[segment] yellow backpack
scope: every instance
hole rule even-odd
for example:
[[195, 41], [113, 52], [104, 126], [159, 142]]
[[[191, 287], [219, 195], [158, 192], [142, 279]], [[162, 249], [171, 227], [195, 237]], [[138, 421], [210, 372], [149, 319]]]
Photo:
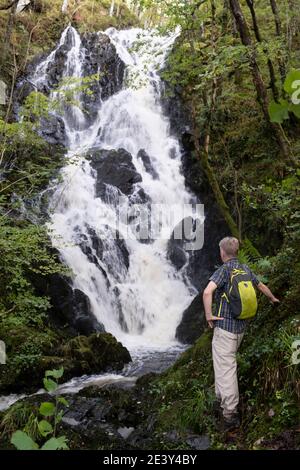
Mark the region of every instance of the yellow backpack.
[[240, 268], [234, 268], [230, 273], [230, 287], [228, 293], [223, 293], [219, 309], [218, 316], [220, 316], [221, 312], [222, 303], [224, 299], [229, 303], [232, 316], [236, 319], [249, 319], [254, 317], [257, 312], [257, 298], [255, 289], [251, 278], [251, 274], [244, 269]]

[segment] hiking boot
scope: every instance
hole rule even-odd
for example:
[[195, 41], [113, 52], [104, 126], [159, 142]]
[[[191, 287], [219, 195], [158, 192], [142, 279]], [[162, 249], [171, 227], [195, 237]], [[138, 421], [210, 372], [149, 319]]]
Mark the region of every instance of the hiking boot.
[[240, 419], [238, 413], [236, 413], [229, 417], [223, 417], [223, 422], [225, 432], [226, 431], [230, 431], [239, 428], [241, 423], [240, 424]]

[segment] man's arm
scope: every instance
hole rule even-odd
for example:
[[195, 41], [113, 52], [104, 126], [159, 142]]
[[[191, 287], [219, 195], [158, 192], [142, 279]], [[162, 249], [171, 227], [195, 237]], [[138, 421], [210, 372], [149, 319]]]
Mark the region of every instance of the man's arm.
[[269, 298], [269, 299], [273, 304], [281, 302], [276, 298], [271, 291], [264, 283], [260, 282], [259, 283], [257, 286], [257, 287], [265, 296]]
[[220, 317], [213, 316], [212, 311], [212, 306], [213, 294], [217, 287], [218, 287], [216, 283], [212, 281], [210, 281], [207, 286], [203, 292], [203, 301], [206, 319], [211, 329], [212, 327], [213, 329], [213, 321], [220, 320], [224, 318]]

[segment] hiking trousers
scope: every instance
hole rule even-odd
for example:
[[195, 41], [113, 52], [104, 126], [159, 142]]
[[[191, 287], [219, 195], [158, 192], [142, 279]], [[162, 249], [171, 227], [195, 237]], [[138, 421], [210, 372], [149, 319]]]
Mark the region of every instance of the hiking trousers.
[[214, 330], [212, 345], [213, 362], [215, 379], [215, 391], [217, 399], [221, 399], [221, 407], [223, 411], [223, 417], [229, 419], [237, 412], [237, 408], [239, 401], [239, 394], [237, 372], [237, 367], [236, 354], [241, 343], [244, 333], [237, 334], [229, 332], [216, 326]]

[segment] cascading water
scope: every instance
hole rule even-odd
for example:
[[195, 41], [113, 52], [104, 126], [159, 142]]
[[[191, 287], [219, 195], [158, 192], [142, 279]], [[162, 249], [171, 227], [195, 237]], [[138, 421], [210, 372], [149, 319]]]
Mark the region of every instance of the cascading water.
[[[117, 211], [125, 212], [139, 196], [141, 189], [151, 203], [163, 205], [167, 208], [175, 204], [183, 206], [191, 202], [193, 196], [185, 189], [184, 178], [180, 171], [181, 159], [178, 141], [170, 135], [168, 120], [163, 114], [160, 102], [161, 82], [157, 71], [163, 66], [166, 55], [179, 32], [163, 37], [157, 33], [135, 29], [120, 31], [110, 28], [106, 32], [126, 66], [126, 73], [122, 90], [103, 101], [99, 98], [97, 115], [92, 123], [85, 119], [84, 113], [76, 106], [69, 107], [63, 115], [69, 147], [68, 163], [62, 172], [63, 182], [58, 185], [51, 201], [51, 230], [53, 245], [59, 249], [63, 260], [74, 272], [74, 286], [89, 296], [94, 316], [134, 354], [139, 350], [155, 349], [162, 350], [179, 344], [175, 339], [175, 331], [184, 310], [191, 302], [196, 293], [182, 272], [177, 272], [167, 258], [167, 237], [155, 239], [148, 243], [131, 237], [125, 240], [128, 257], [128, 267], [121, 256], [119, 243], [111, 236], [115, 224]], [[135, 184], [133, 194], [123, 195], [121, 205], [112, 204], [122, 193], [116, 188], [107, 184], [105, 197], [99, 198], [95, 193], [95, 171], [86, 155], [90, 149], [124, 149], [131, 154], [133, 163], [142, 180]], [[71, 45], [64, 66], [63, 77], [83, 77], [82, 60], [84, 49], [80, 36], [73, 27], [68, 27], [63, 34], [58, 47], [62, 47], [67, 39]], [[47, 82], [47, 74], [56, 55], [53, 51], [45, 61], [38, 66], [32, 80], [39, 89]], [[139, 155], [142, 148], [151, 159], [151, 164], [155, 177], [148, 171]], [[91, 232], [102, 240], [102, 258], [97, 257]], [[97, 258], [97, 263], [92, 262], [81, 247], [82, 239]], [[122, 235], [132, 227], [123, 221], [117, 229]], [[177, 214], [169, 231], [169, 238], [176, 224], [182, 220], [182, 214]], [[169, 215], [162, 210], [163, 223], [167, 221]]]
[[[57, 184], [51, 199], [49, 211], [50, 218], [49, 229], [53, 244], [60, 252], [62, 259], [74, 272], [73, 285], [89, 297], [93, 313], [100, 323], [130, 350], [133, 361], [123, 368], [122, 375], [112, 374], [75, 379], [61, 387], [63, 392], [74, 392], [92, 383], [103, 384], [125, 380], [134, 383], [135, 377], [144, 373], [165, 369], [185, 347], [176, 341], [175, 332], [184, 311], [197, 293], [185, 274], [185, 269], [177, 271], [167, 257], [168, 241], [174, 228], [183, 218], [182, 212], [175, 213], [170, 224], [168, 208], [172, 206], [182, 207], [195, 201], [185, 187], [184, 178], [180, 170], [181, 160], [179, 143], [170, 133], [169, 121], [163, 114], [160, 98], [162, 85], [158, 72], [164, 65], [165, 58], [179, 32], [163, 37], [157, 33], [135, 29], [120, 31], [110, 28], [106, 33], [126, 67], [125, 77], [122, 89], [103, 100], [101, 93], [97, 95], [96, 110], [90, 111], [82, 93], [77, 93], [76, 99], [81, 102], [83, 109], [75, 105], [65, 106], [63, 116], [51, 116], [55, 119], [63, 119], [69, 151], [66, 156], [66, 165], [62, 171], [62, 182]], [[80, 35], [70, 25], [63, 33], [57, 48], [37, 67], [30, 81], [41, 91], [51, 90], [51, 78], [59, 50], [64, 50], [63, 68], [58, 79], [73, 77], [82, 79], [85, 74], [83, 63], [88, 55]], [[118, 158], [132, 159], [131, 165], [138, 176], [129, 194], [122, 194], [114, 184], [104, 184], [104, 192], [96, 194], [97, 178], [101, 177], [101, 168], [98, 175], [88, 155], [102, 151], [102, 157], [115, 149]], [[135, 227], [130, 220], [123, 217], [133, 206], [135, 202], [146, 202], [146, 207], [160, 205], [161, 231], [168, 227], [164, 237], [160, 236], [146, 242], [133, 236], [126, 237], [125, 233], [134, 234]], [[5, 409], [21, 397], [12, 396], [0, 398], [0, 408]], [[113, 238], [118, 219], [118, 233], [124, 236], [124, 240]], [[53, 99], [60, 99], [56, 88], [49, 93]], [[117, 166], [113, 169], [122, 176], [123, 168]], [[146, 162], [141, 157], [141, 151], [148, 156]], [[99, 73], [105, 75], [106, 71], [97, 69]], [[193, 215], [185, 212], [184, 216]]]

